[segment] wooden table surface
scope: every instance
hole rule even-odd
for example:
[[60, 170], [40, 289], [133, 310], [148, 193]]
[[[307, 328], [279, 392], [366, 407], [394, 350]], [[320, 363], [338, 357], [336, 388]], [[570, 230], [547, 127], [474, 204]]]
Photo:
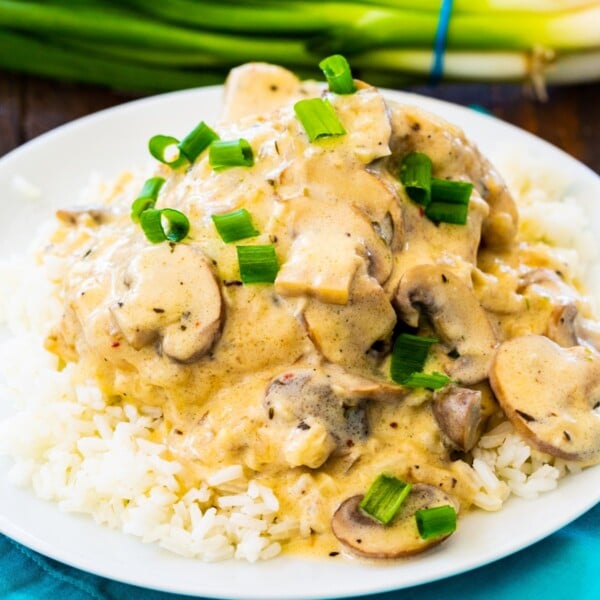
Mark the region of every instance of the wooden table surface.
[[[477, 104], [500, 118], [535, 134], [564, 150], [600, 174], [600, 83], [549, 89], [549, 101], [542, 103], [531, 99], [520, 85], [444, 84], [437, 86], [414, 86], [403, 89], [466, 105]], [[0, 71], [0, 156], [29, 140], [57, 126], [98, 110], [126, 102], [139, 96], [93, 86], [56, 82], [33, 77]]]

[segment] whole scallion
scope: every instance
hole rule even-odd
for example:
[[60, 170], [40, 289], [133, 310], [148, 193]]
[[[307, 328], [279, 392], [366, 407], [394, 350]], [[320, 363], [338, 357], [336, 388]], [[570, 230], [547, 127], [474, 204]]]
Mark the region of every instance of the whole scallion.
[[[124, 89], [156, 91], [222, 82], [231, 66], [248, 61], [271, 61], [291, 67], [305, 76], [318, 76], [317, 64], [325, 55], [345, 54], [361, 79], [380, 85], [399, 86], [409, 77], [429, 77], [433, 60], [433, 42], [439, 18], [440, 0], [342, 0], [338, 1], [288, 0], [284, 3], [260, 3], [253, 0], [231, 0], [216, 2], [205, 0], [166, 0], [158, 3], [141, 0], [32, 0], [28, 1], [0, 0], [0, 67], [55, 78], [96, 83]], [[484, 0], [480, 2], [454, 0], [444, 59], [444, 75], [453, 79], [480, 80], [532, 80], [541, 91], [544, 83], [574, 82], [600, 79], [600, 3], [590, 0], [573, 0], [559, 4], [552, 0]]]

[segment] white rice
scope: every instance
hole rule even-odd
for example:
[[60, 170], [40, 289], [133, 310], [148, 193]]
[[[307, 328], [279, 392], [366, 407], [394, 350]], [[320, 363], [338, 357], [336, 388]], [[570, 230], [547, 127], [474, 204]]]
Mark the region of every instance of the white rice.
[[184, 489], [178, 477], [184, 467], [170, 456], [165, 445], [155, 440], [163, 438], [162, 410], [156, 407], [137, 407], [131, 404], [109, 405], [93, 383], [76, 383], [74, 364], [58, 371], [57, 359], [43, 349], [43, 327], [59, 309], [58, 305], [37, 306], [37, 301], [50, 297], [50, 290], [40, 272], [44, 270], [27, 258], [0, 263], [0, 276], [11, 292], [2, 294], [0, 314], [13, 335], [0, 344], [0, 392], [3, 405], [21, 406], [22, 410], [0, 422], [0, 453], [12, 456], [16, 460], [8, 475], [11, 484], [32, 487], [38, 497], [58, 503], [61, 510], [89, 514], [97, 523], [118, 529], [181, 555], [209, 561], [237, 558], [252, 561], [272, 558], [281, 552], [281, 544], [298, 534], [298, 524], [279, 517], [279, 502], [270, 489], [247, 478], [241, 465], [230, 465], [212, 474], [206, 481], [191, 489]]
[[[280, 516], [278, 500], [271, 489], [247, 478], [242, 465], [228, 465], [190, 489], [184, 488], [178, 475], [184, 470], [161, 442], [164, 425], [160, 408], [109, 404], [92, 382], [76, 382], [73, 364], [59, 371], [57, 358], [43, 349], [44, 329], [62, 310], [54, 298], [49, 280], [57, 277], [62, 266], [49, 261], [40, 267], [30, 257], [0, 261], [0, 280], [4, 289], [0, 296], [0, 321], [9, 328], [12, 336], [0, 344], [0, 405], [22, 407], [18, 413], [0, 421], [0, 452], [15, 459], [8, 477], [14, 484], [31, 487], [39, 497], [59, 503], [61, 510], [88, 514], [97, 522], [122, 531], [181, 555], [211, 561], [235, 558], [251, 561], [274, 558], [287, 540], [299, 535], [311, 534], [309, 518], [297, 523]], [[485, 510], [499, 510], [511, 494], [530, 499], [557, 487], [558, 479], [577, 467], [533, 450], [515, 431], [510, 422], [503, 422], [481, 438], [473, 453], [472, 466], [463, 465], [474, 486], [474, 504]], [[584, 265], [596, 256], [594, 242], [584, 231], [586, 219], [580, 206], [544, 189], [541, 176], [534, 182], [518, 176], [511, 182], [522, 201], [521, 235], [525, 239], [551, 241], [571, 276], [585, 276]]]

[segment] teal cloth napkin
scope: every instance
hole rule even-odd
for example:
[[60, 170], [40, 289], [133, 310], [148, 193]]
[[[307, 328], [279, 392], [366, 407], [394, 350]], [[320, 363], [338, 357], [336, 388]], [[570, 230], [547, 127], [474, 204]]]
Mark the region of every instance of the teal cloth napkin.
[[[467, 573], [436, 582], [398, 591], [364, 597], [369, 600], [551, 600], [555, 599], [578, 600], [600, 600], [600, 503], [583, 516], [544, 540], [511, 556]], [[152, 591], [120, 583], [72, 568], [27, 549], [5, 536], [0, 536], [0, 600], [28, 600], [45, 599], [72, 600], [118, 600], [127, 599], [158, 600], [182, 600], [189, 597]]]

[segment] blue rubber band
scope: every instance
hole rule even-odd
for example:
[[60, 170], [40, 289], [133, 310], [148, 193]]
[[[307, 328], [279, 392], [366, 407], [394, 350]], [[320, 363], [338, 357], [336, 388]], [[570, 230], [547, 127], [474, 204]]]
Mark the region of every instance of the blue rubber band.
[[440, 81], [443, 75], [444, 69], [444, 59], [447, 37], [453, 5], [453, 0], [442, 0], [440, 8], [439, 18], [434, 41], [434, 59], [430, 73], [430, 78], [433, 84]]

